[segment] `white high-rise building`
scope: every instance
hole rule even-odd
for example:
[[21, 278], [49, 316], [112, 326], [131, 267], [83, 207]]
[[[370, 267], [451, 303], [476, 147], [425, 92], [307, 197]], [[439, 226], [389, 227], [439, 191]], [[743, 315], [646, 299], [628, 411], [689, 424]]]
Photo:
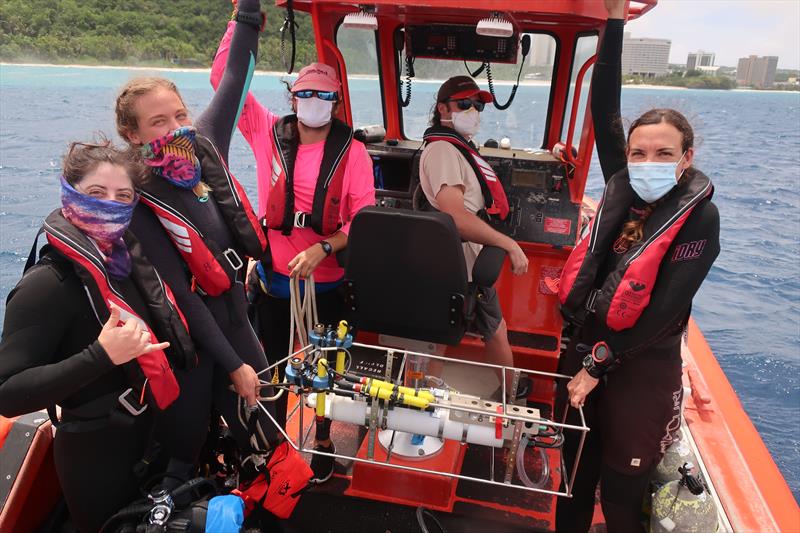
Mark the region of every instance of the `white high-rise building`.
[[667, 39], [645, 38], [632, 38], [629, 33], [625, 31], [623, 43], [622, 66], [622, 75], [635, 75], [647, 77], [653, 77], [667, 74], [671, 41]]
[[715, 53], [711, 52], [706, 52], [702, 50], [698, 50], [697, 52], [688, 54], [686, 66], [687, 70], [704, 70], [698, 67], [713, 67], [715, 60]]

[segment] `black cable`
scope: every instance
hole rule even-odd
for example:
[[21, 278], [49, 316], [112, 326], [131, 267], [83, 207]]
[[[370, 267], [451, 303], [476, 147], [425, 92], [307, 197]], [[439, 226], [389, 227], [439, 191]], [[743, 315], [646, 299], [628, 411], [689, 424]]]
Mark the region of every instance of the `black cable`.
[[427, 527], [426, 521], [426, 517], [431, 519], [432, 521], [441, 533], [447, 533], [446, 529], [432, 512], [423, 506], [419, 506], [416, 511], [416, 516], [422, 533], [430, 533], [430, 531]]
[[[409, 107], [411, 100], [411, 81], [415, 74], [413, 67], [414, 59], [413, 57], [408, 56], [405, 58], [406, 78], [405, 82], [400, 78], [399, 89], [401, 93], [401, 98], [400, 102], [402, 107]], [[404, 83], [405, 83], [405, 97], [402, 96], [402, 91]]]
[[[280, 51], [282, 62], [288, 74], [292, 73], [294, 69], [296, 57], [296, 29], [298, 26], [295, 21], [292, 0], [287, 0], [286, 7], [286, 15], [280, 31], [281, 38], [280, 45]], [[285, 34], [288, 29], [291, 40], [291, 61], [287, 65], [285, 50]]]
[[486, 66], [486, 62], [482, 63], [474, 72], [470, 70], [469, 66], [467, 64], [466, 60], [464, 60], [464, 65], [469, 75], [474, 78], [481, 74], [484, 70]]
[[488, 61], [484, 63], [486, 70], [487, 78], [490, 92], [493, 97], [493, 105], [499, 110], [504, 110], [510, 107], [514, 99], [519, 86], [519, 82], [526, 58], [530, 49], [531, 38], [527, 34], [522, 37], [521, 43], [522, 49], [522, 56], [518, 73], [515, 84], [512, 88], [508, 101], [504, 104], [499, 104], [496, 97], [493, 84], [493, 80], [491, 72], [491, 65]]

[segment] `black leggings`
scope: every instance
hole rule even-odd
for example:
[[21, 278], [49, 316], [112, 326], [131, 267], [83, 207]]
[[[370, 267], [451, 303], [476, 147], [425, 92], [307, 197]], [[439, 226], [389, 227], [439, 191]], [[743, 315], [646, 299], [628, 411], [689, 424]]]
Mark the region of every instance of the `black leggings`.
[[[248, 413], [242, 411], [237, 393], [231, 389], [231, 380], [223, 368], [215, 364], [211, 355], [200, 352], [198, 367], [188, 372], [175, 371], [181, 390], [180, 396], [169, 409], [160, 414], [158, 424], [158, 438], [172, 458], [190, 464], [197, 462], [208, 431], [212, 401], [231, 430], [243, 456], [249, 455], [252, 447], [249, 429], [239, 421], [243, 416], [247, 420]], [[243, 288], [238, 281], [235, 287], [223, 295], [205, 299], [206, 303], [226, 337], [244, 363], [249, 364], [257, 373], [268, 366], [264, 352], [247, 317], [247, 305]], [[258, 420], [256, 427], [256, 448], [264, 450], [274, 447], [281, 439], [280, 432], [260, 407], [256, 413]], [[276, 411], [273, 402], [262, 402], [274, 419]], [[269, 380], [267, 373], [260, 375], [262, 380]], [[172, 431], [177, 426], [181, 431]]]
[[[290, 317], [290, 300], [278, 298], [262, 293], [256, 303], [256, 320], [259, 336], [264, 345], [267, 358], [271, 363], [287, 357], [288, 352]], [[316, 295], [318, 317], [321, 323], [328, 325], [334, 325], [344, 318], [344, 301], [340, 289], [335, 289], [330, 291]], [[285, 421], [288, 398], [285, 393], [276, 403], [276, 408], [281, 424], [285, 426]], [[330, 420], [326, 418], [324, 423], [317, 425], [316, 436], [318, 440], [326, 440], [329, 436]], [[285, 365], [280, 365], [278, 370], [280, 379], [284, 377]]]
[[112, 515], [141, 496], [138, 490], [141, 480], [134, 476], [133, 467], [143, 458], [150, 436], [152, 413], [145, 412], [134, 420], [132, 426], [123, 428], [114, 426], [90, 432], [72, 433], [65, 431], [57, 431], [54, 443], [54, 458], [58, 476], [73, 523], [80, 532], [96, 533]]
[[[680, 422], [681, 366], [679, 354], [669, 355], [665, 359], [642, 357], [626, 360], [603, 380], [587, 397], [584, 406], [584, 416], [591, 431], [587, 434], [572, 492], [573, 498], [559, 498], [556, 511], [556, 530], [564, 532], [584, 532], [589, 530], [594, 510], [596, 488], [599, 480], [603, 513], [609, 532], [643, 532], [641, 520], [642, 504], [652, 474], [661, 456], [668, 435]], [[577, 339], [570, 344], [560, 361], [558, 372], [574, 376], [581, 368], [581, 362], [585, 354], [579, 351]], [[568, 431], [563, 450], [565, 465], [571, 474], [575, 461], [579, 440], [575, 431]], [[556, 413], [562, 413], [567, 404], [566, 380], [560, 380], [557, 393]], [[579, 411], [569, 408], [567, 423], [580, 425]]]
[[[590, 420], [590, 416], [585, 405], [584, 410], [588, 424], [592, 429], [587, 435], [580, 460], [579, 467], [572, 490], [572, 498], [559, 497], [556, 509], [556, 532], [575, 533], [587, 532], [591, 526], [595, 507], [596, 488], [600, 482], [601, 505], [608, 533], [644, 532], [641, 519], [643, 501], [656, 463], [652, 464], [648, 469], [636, 475], [626, 475], [615, 470], [602, 459], [602, 438]], [[578, 438], [566, 438], [562, 452], [567, 469], [571, 473], [574, 466], [578, 447]], [[568, 423], [580, 424], [580, 420], [575, 420], [568, 417]]]

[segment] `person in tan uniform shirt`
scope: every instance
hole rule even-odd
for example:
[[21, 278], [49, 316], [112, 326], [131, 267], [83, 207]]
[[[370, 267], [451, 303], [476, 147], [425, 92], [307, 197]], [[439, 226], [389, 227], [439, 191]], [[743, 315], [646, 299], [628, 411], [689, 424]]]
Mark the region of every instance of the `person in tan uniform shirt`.
[[[452, 216], [462, 239], [467, 270], [470, 280], [473, 265], [483, 245], [492, 245], [504, 249], [509, 255], [512, 273], [519, 276], [527, 271], [528, 259], [518, 244], [511, 238], [495, 230], [478, 216], [485, 208], [484, 198], [478, 178], [469, 162], [456, 146], [446, 141], [434, 141], [425, 144], [420, 161], [420, 184], [426, 198], [433, 208]], [[467, 142], [478, 132], [480, 113], [486, 103], [492, 101], [491, 94], [480, 89], [472, 78], [465, 76], [456, 76], [443, 83], [438, 92], [436, 107], [431, 121], [433, 129], [450, 128]], [[476, 309], [475, 328], [485, 342], [485, 361], [491, 363], [513, 367], [513, 357], [508, 339], [506, 326], [494, 288], [481, 288]], [[530, 388], [530, 381], [522, 377], [517, 390], [517, 397], [527, 396]], [[512, 383], [507, 375], [507, 388]]]

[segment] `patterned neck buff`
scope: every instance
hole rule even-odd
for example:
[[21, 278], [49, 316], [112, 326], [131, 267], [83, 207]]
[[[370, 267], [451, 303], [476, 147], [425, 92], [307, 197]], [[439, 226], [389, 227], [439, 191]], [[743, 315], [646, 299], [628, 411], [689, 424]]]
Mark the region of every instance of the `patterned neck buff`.
[[61, 176], [61, 189], [62, 213], [67, 220], [93, 240], [103, 254], [109, 275], [116, 279], [122, 279], [128, 276], [131, 270], [131, 260], [127, 247], [122, 238], [130, 223], [134, 209], [138, 201], [138, 196], [129, 204], [115, 201], [98, 199], [82, 193], [73, 188], [65, 179]]
[[195, 143], [196, 129], [190, 126], [178, 129], [148, 143], [141, 147], [141, 153], [146, 165], [153, 167], [155, 173], [179, 188], [192, 189], [199, 183], [201, 176], [201, 165], [195, 154]]

